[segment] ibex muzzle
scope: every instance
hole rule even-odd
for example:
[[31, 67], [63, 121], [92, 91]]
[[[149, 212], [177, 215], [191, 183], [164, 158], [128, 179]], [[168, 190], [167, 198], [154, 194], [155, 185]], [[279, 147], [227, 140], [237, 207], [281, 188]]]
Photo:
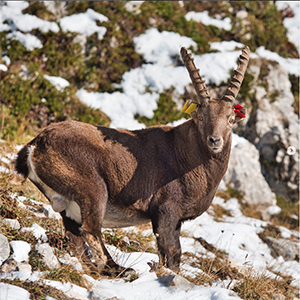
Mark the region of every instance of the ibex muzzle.
[[[238, 67], [223, 98], [219, 100], [211, 98], [203, 80], [185, 48], [181, 50], [183, 60], [189, 72], [199, 98], [197, 103], [187, 103], [183, 110], [191, 113], [191, 119], [176, 127], [166, 126], [155, 126], [143, 130], [129, 131], [94, 126], [74, 121], [67, 121], [50, 125], [34, 139], [21, 149], [16, 160], [16, 170], [32, 181], [45, 195], [50, 201], [54, 209], [62, 215], [67, 236], [76, 246], [78, 256], [82, 257], [84, 262], [100, 271], [115, 273], [123, 271], [111, 258], [102, 241], [101, 227], [123, 227], [151, 222], [157, 241], [160, 263], [178, 272], [180, 262], [181, 250], [179, 239], [181, 224], [186, 220], [195, 218], [207, 210], [213, 199], [219, 184], [227, 169], [231, 145], [231, 130], [233, 125], [244, 117], [245, 110], [240, 106], [233, 107], [233, 102], [239, 90], [246, 69], [250, 50], [246, 47], [240, 57]], [[90, 252], [93, 256], [93, 264], [90, 259]]]

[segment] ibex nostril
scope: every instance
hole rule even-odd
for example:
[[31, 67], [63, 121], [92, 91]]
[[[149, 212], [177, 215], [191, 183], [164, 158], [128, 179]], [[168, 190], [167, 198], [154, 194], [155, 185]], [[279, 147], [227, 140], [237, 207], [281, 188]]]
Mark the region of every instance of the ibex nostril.
[[213, 144], [219, 143], [218, 142], [222, 139], [218, 138], [209, 137], [209, 142]]

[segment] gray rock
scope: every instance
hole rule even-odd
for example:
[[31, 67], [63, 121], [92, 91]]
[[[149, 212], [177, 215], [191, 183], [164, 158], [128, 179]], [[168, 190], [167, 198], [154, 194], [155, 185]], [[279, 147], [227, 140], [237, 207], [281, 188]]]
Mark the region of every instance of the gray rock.
[[4, 218], [3, 221], [4, 224], [8, 225], [11, 229], [15, 230], [19, 230], [20, 228], [20, 223], [17, 221], [19, 220], [13, 219]]
[[49, 244], [45, 243], [41, 244], [36, 244], [35, 246], [35, 250], [40, 254], [43, 256], [43, 262], [51, 269], [56, 269], [60, 267], [60, 264], [58, 260], [54, 254], [52, 249]]
[[43, 2], [47, 9], [53, 13], [56, 18], [56, 22], [57, 21], [67, 14], [67, 2], [63, 1], [43, 1]]
[[1, 271], [4, 273], [9, 273], [14, 272], [19, 270], [18, 267], [18, 263], [15, 259], [11, 258], [8, 259], [3, 263], [1, 267]]
[[166, 286], [171, 287], [177, 287], [181, 289], [188, 290], [194, 288], [194, 285], [188, 281], [188, 280], [177, 274], [171, 271], [166, 269], [166, 273], [158, 277], [159, 282]]
[[[1, 299], [5, 299], [3, 300], [10, 299], [16, 299], [29, 300], [30, 298], [30, 293], [24, 289], [17, 286], [5, 283], [0, 282], [0, 291]], [[15, 297], [18, 296], [18, 298]]]
[[234, 189], [238, 190], [244, 193], [244, 201], [250, 204], [256, 205], [258, 209], [264, 209], [269, 206], [277, 204], [275, 195], [271, 190], [269, 186], [261, 172], [261, 167], [259, 161], [259, 153], [255, 146], [245, 139], [233, 134], [233, 146], [230, 157], [228, 169], [223, 179], [227, 185]]
[[271, 248], [271, 252], [274, 257], [282, 256], [285, 260], [290, 261], [294, 260], [298, 261], [299, 259], [300, 248], [299, 243], [284, 239], [277, 239], [270, 237], [264, 237], [263, 239], [266, 244]]
[[[259, 151], [262, 170], [263, 174], [271, 188], [275, 193], [286, 198], [290, 198], [296, 201], [299, 196], [299, 128], [299, 119], [293, 109], [294, 97], [291, 91], [291, 83], [287, 71], [277, 63], [263, 59], [252, 60], [248, 70], [254, 77], [252, 92], [254, 93], [256, 101], [254, 109], [250, 113], [250, 117], [247, 123], [244, 135], [250, 142], [254, 143]], [[295, 147], [296, 153], [292, 155], [287, 151], [290, 146]], [[260, 76], [263, 72], [264, 76]]]
[[12, 257], [14, 259], [18, 262], [28, 262], [29, 257], [29, 253], [31, 249], [31, 244], [28, 243], [24, 241], [20, 241], [16, 240], [18, 241], [12, 241], [9, 243], [12, 248], [13, 252]]
[[0, 267], [4, 261], [9, 258], [10, 252], [10, 247], [7, 238], [2, 234], [0, 234]]

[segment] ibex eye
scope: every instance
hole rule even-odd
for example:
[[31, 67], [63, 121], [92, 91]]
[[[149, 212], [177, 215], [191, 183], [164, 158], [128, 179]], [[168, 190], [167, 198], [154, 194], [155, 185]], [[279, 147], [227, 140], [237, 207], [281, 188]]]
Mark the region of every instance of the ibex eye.
[[203, 117], [200, 116], [198, 117], [199, 121], [203, 121]]
[[232, 119], [230, 119], [229, 122], [231, 124], [233, 124], [234, 120]]

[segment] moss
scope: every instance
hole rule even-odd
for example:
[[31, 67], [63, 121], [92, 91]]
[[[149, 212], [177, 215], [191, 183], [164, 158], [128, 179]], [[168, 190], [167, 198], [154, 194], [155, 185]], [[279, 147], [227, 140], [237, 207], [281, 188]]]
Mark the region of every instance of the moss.
[[[235, 24], [232, 29], [232, 34], [234, 35], [234, 39], [248, 45], [254, 52], [258, 46], [264, 46], [269, 50], [279, 53], [282, 57], [299, 57], [296, 47], [288, 41], [286, 34], [286, 29], [283, 24], [281, 15], [276, 6], [269, 1], [231, 1], [230, 3], [234, 10], [234, 14], [232, 17], [232, 23]], [[244, 23], [236, 17], [236, 13], [242, 10], [246, 10], [248, 13], [248, 17], [246, 18], [247, 24]]]
[[235, 198], [239, 200], [240, 201], [242, 201], [244, 196], [243, 193], [230, 187], [231, 186], [227, 186], [227, 190], [225, 191], [217, 191], [216, 196], [223, 198], [226, 201], [232, 198]]
[[109, 119], [103, 113], [98, 110], [94, 110], [81, 103], [75, 95], [74, 89], [67, 87], [63, 91], [59, 91], [47, 80], [39, 73], [30, 78], [25, 80], [16, 75], [12, 74], [0, 81], [0, 88], [2, 92], [1, 99], [2, 104], [1, 109], [2, 121], [0, 138], [8, 139], [12, 140], [16, 137], [21, 124], [27, 119], [26, 128], [36, 125], [40, 127], [47, 125], [52, 121], [61, 121], [67, 118], [71, 118], [90, 123], [101, 125], [109, 125]]
[[289, 229], [294, 230], [298, 230], [299, 228], [299, 201], [297, 202], [293, 202], [287, 199], [283, 199], [285, 198], [278, 196], [276, 197], [277, 201], [277, 205], [282, 209], [280, 213], [273, 216], [272, 218], [272, 222], [273, 224], [283, 226]]
[[270, 103], [273, 103], [278, 99], [279, 93], [280, 95], [279, 91], [275, 91], [269, 95]]
[[50, 270], [48, 268], [43, 261], [42, 262], [43, 257], [42, 255], [38, 253], [39, 252], [35, 250], [31, 250], [29, 253], [28, 257], [29, 257], [28, 261], [32, 268], [32, 272], [38, 271], [43, 272]]
[[147, 128], [149, 126], [163, 124], [171, 123], [184, 117], [186, 117], [189, 115], [183, 114], [177, 109], [176, 104], [172, 99], [171, 94], [171, 90], [165, 93], [161, 93], [160, 96], [158, 103], [157, 102], [158, 108], [154, 111], [154, 115], [152, 119], [148, 119], [148, 118], [137, 115], [134, 117], [140, 122], [146, 124]]
[[39, 18], [49, 20], [51, 21], [54, 20], [54, 16], [53, 15], [46, 7], [42, 1], [30, 1], [28, 7], [21, 12], [24, 14], [28, 14], [37, 16]]

